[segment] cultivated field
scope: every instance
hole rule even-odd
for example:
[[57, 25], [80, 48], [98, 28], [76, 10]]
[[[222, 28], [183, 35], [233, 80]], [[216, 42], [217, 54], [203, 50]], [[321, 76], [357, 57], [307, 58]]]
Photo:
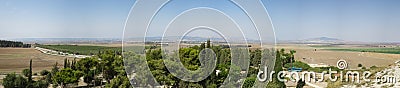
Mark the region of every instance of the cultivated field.
[[[52, 66], [54, 66], [55, 63], [58, 62], [58, 66], [63, 66], [63, 64], [65, 57], [55, 56], [44, 54], [32, 48], [0, 48], [0, 74], [10, 73], [14, 72], [19, 73], [24, 69], [30, 68], [29, 67], [29, 60], [32, 59], [32, 65], [33, 71], [34, 73], [38, 72], [42, 70], [51, 70]], [[74, 58], [67, 58], [71, 60]]]
[[94, 55], [98, 53], [99, 51], [106, 50], [110, 50], [121, 51], [121, 48], [119, 47], [111, 47], [99, 46], [83, 45], [39, 45], [38, 47], [54, 50], [61, 51], [61, 52], [65, 52], [79, 55]]
[[[361, 64], [366, 67], [377, 66], [386, 66], [394, 64], [396, 61], [400, 60], [400, 54], [389, 54], [385, 53], [365, 52], [360, 52], [363, 50], [357, 51], [337, 50], [327, 49], [315, 47], [311, 47], [306, 45], [296, 44], [283, 44], [278, 46], [278, 48], [293, 49], [297, 51], [295, 55], [295, 59], [298, 60], [311, 64], [319, 64], [321, 63], [326, 64], [332, 66], [336, 66], [336, 62], [341, 59], [346, 60], [349, 65], [350, 70], [351, 69], [358, 69], [357, 64]], [[354, 49], [354, 47], [346, 47], [349, 49]], [[371, 50], [371, 47], [367, 49]]]

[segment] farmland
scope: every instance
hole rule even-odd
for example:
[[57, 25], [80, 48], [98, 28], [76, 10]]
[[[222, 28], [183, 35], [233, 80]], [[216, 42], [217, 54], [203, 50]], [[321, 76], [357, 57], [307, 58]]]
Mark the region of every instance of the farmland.
[[357, 48], [343, 49], [337, 48], [335, 49], [327, 49], [327, 50], [342, 51], [347, 51], [362, 52], [371, 52], [380, 53], [395, 54], [400, 54], [400, 48]]
[[388, 48], [370, 47], [359, 45], [352, 45], [330, 46], [313, 46], [297, 44], [282, 44], [277, 47], [282, 48], [289, 49], [293, 49], [297, 51], [295, 59], [309, 64], [321, 64], [319, 63], [325, 64], [331, 66], [336, 66], [336, 62], [339, 60], [346, 60], [349, 64], [349, 68], [352, 69], [356, 69], [358, 68], [357, 64], [361, 64], [367, 68], [372, 66], [385, 67], [393, 64], [397, 61], [400, 60], [400, 54], [396, 54], [396, 52], [399, 52], [398, 48]]
[[310, 46], [313, 47], [327, 50], [338, 51], [344, 51], [361, 52], [371, 52], [378, 53], [395, 54], [400, 54], [400, 47], [393, 47], [389, 48], [383, 47], [348, 47], [334, 46], [322, 45], [320, 46]]
[[[32, 59], [33, 61], [33, 72], [38, 72], [42, 70], [50, 70], [52, 67], [56, 62], [59, 63], [59, 66], [62, 66], [63, 61], [66, 57], [55, 56], [44, 54], [32, 48], [0, 48], [0, 63], [1, 61], [0, 70], [1, 74], [8, 73], [17, 72], [15, 73], [20, 73], [20, 71], [29, 67], [29, 60]], [[71, 60], [74, 58], [67, 58]]]
[[99, 46], [83, 45], [40, 45], [37, 47], [45, 48], [58, 51], [69, 53], [83, 55], [92, 55], [96, 54], [100, 51], [109, 50], [117, 51], [121, 51], [121, 47], [113, 47]]

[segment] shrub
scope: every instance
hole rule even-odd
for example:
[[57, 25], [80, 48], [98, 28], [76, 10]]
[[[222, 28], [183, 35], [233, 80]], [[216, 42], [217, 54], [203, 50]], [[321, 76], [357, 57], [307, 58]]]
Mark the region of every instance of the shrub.
[[33, 88], [48, 88], [49, 84], [48, 82], [41, 80], [37, 81], [33, 83]]
[[50, 73], [50, 72], [46, 70], [42, 70], [40, 73], [40, 75], [44, 76]]
[[[309, 70], [311, 67], [307, 64], [303, 62], [299, 61], [295, 61], [293, 64], [294, 67], [298, 68], [302, 68], [304, 70]], [[292, 67], [292, 63], [288, 63], [287, 65], [286, 63], [284, 67], [287, 68], [291, 68]]]
[[358, 64], [358, 67], [362, 67], [363, 65], [362, 64]]
[[256, 77], [254, 76], [246, 78], [245, 82], [244, 83], [242, 88], [252, 88], [255, 81], [256, 81]]
[[28, 69], [23, 69], [22, 74], [26, 77], [28, 77], [30, 73], [30, 70]]
[[8, 75], [3, 79], [3, 83], [2, 83], [5, 88], [25, 88], [28, 84], [27, 78], [26, 80], [24, 77], [23, 77], [19, 75], [17, 75], [14, 73], [10, 74], [6, 74]]

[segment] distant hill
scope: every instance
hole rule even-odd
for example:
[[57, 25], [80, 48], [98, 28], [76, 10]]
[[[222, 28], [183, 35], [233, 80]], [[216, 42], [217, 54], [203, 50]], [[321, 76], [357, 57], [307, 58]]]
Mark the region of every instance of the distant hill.
[[343, 41], [343, 40], [335, 38], [323, 37], [319, 37], [317, 38], [313, 38], [307, 39], [305, 40], [314, 41]]
[[315, 38], [312, 38], [300, 40], [292, 40], [280, 41], [280, 43], [290, 43], [305, 44], [344, 44], [350, 42], [348, 41], [347, 41], [335, 38], [325, 37], [319, 37]]
[[[225, 42], [225, 40], [224, 38], [208, 37], [204, 37], [190, 36], [186, 36], [182, 38], [182, 36], [167, 36], [166, 38], [165, 36], [163, 41], [168, 42], [175, 42], [177, 40], [181, 40], [181, 37], [183, 41], [194, 41], [203, 42], [209, 39], [213, 41], [224, 42]], [[146, 40], [145, 41], [147, 42], [162, 41], [163, 37], [146, 37]], [[143, 41], [144, 37], [138, 37], [136, 38], [127, 38], [126, 41]], [[231, 42], [235, 42], [235, 40], [240, 41], [244, 41], [242, 40], [238, 40], [242, 38], [229, 38], [231, 39], [226, 39], [227, 40], [231, 40]], [[248, 39], [246, 39], [248, 43], [249, 42], [258, 42], [258, 40]]]

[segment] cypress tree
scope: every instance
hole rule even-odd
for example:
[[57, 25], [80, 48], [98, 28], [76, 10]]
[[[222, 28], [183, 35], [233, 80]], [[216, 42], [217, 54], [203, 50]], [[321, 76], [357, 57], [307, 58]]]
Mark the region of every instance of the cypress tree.
[[210, 39], [207, 40], [207, 44], [206, 48], [210, 48], [211, 44], [210, 46]]
[[67, 68], [68, 64], [67, 66], [68, 62], [66, 57], [64, 60], [64, 68]]
[[32, 83], [32, 59], [30, 59], [30, 64], [28, 78], [28, 82], [31, 83]]

